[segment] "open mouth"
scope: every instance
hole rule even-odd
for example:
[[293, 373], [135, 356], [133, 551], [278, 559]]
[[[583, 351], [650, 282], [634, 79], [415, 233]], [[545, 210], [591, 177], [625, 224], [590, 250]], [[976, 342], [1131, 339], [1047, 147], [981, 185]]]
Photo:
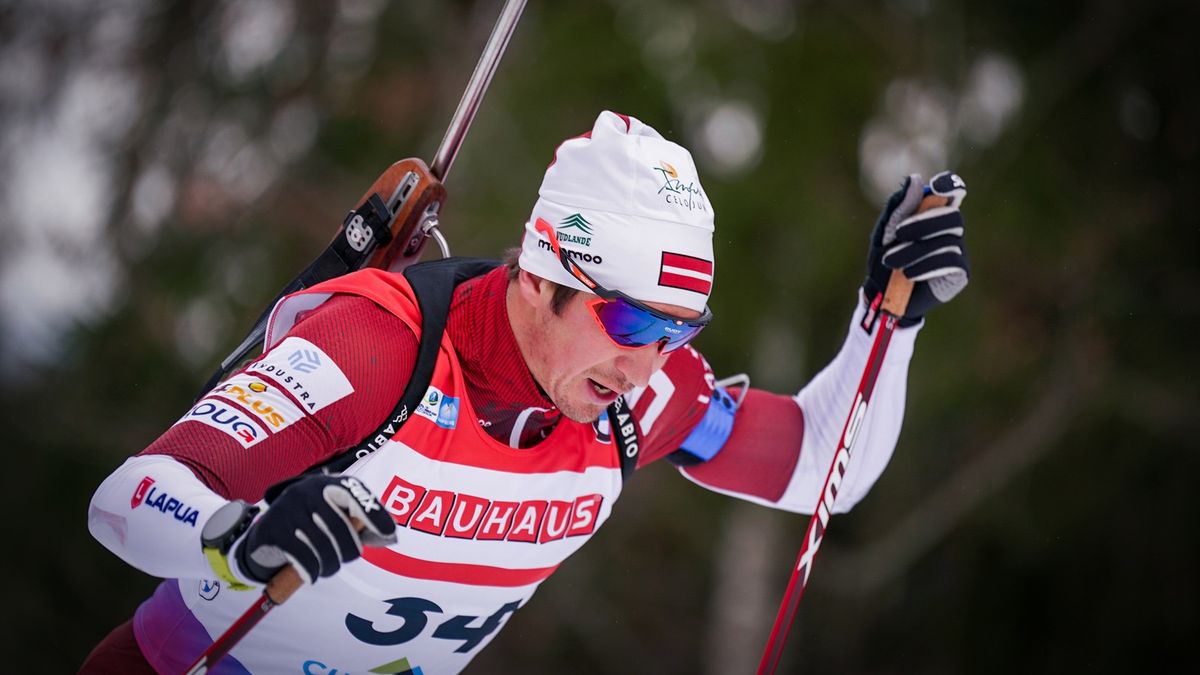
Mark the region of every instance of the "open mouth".
[[605, 386], [594, 380], [589, 378], [589, 383], [594, 391], [599, 397], [604, 398], [614, 397], [615, 393], [613, 390]]

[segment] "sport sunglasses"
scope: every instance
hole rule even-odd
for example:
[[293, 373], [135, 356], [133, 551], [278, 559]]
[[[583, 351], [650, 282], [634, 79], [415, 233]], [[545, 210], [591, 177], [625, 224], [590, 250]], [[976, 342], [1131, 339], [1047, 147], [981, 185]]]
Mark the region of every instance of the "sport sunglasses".
[[589, 276], [560, 246], [554, 228], [541, 217], [535, 221], [535, 228], [546, 236], [564, 268], [598, 297], [586, 303], [603, 332], [617, 345], [626, 348], [639, 348], [658, 343], [661, 353], [669, 353], [687, 344], [712, 320], [712, 311], [706, 305], [701, 317], [693, 319], [682, 319], [652, 308], [618, 291], [606, 288]]

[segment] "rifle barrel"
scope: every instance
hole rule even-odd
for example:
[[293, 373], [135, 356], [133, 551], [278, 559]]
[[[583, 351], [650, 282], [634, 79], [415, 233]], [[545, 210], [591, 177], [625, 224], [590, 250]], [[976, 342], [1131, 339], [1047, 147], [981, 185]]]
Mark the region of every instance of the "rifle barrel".
[[444, 137], [430, 166], [431, 173], [441, 181], [445, 180], [477, 111], [524, 8], [526, 0], [507, 0], [461, 99]]

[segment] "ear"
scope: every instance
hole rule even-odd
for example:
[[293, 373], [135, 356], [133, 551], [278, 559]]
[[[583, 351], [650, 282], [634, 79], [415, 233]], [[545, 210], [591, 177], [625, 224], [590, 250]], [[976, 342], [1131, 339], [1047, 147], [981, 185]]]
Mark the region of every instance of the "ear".
[[521, 268], [518, 274], [517, 283], [519, 292], [523, 299], [533, 307], [548, 310], [551, 306], [555, 285], [547, 280]]

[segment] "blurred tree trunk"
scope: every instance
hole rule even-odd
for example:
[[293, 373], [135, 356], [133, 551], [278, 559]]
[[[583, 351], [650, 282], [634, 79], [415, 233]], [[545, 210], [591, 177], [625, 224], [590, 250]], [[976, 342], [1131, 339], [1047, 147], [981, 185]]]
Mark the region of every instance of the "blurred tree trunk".
[[771, 582], [782, 578], [783, 570], [773, 569], [770, 563], [775, 560], [780, 538], [780, 520], [777, 514], [760, 506], [739, 501], [730, 510], [716, 542], [715, 578], [709, 610], [709, 622], [705, 637], [704, 672], [710, 675], [753, 672], [759, 661], [777, 609], [776, 584]]
[[[714, 578], [705, 639], [704, 671], [711, 675], [753, 672], [757, 666], [776, 613], [787, 569], [774, 569], [772, 562], [777, 560], [785, 522], [792, 520], [787, 515], [747, 502], [734, 500], [714, 542]], [[765, 325], [757, 332], [751, 364], [753, 386], [778, 393], [794, 391], [803, 380], [802, 365], [805, 350], [794, 334], [774, 324], [777, 320], [768, 318]], [[786, 314], [788, 310], [780, 309], [778, 313], [766, 313], [772, 317]]]

